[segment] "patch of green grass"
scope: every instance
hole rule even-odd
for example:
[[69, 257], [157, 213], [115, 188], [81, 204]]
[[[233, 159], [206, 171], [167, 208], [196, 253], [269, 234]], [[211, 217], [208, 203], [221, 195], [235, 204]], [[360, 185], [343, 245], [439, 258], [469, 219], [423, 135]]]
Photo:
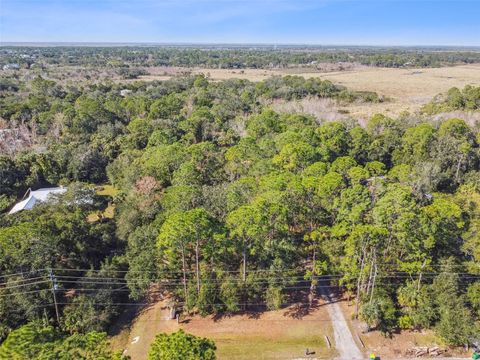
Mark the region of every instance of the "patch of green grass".
[[115, 186], [109, 185], [103, 185], [98, 187], [96, 193], [100, 196], [109, 196], [113, 197], [119, 193], [119, 190], [114, 187]]
[[239, 337], [237, 333], [231, 336], [216, 340], [218, 359], [234, 359], [238, 360], [257, 359], [284, 359], [301, 357], [305, 357], [305, 350], [308, 349], [315, 352], [314, 357], [327, 358], [332, 355], [332, 351], [327, 348], [323, 336], [296, 337], [285, 337], [271, 338], [262, 336], [248, 337]]
[[110, 219], [114, 218], [114, 212], [115, 206], [110, 204], [110, 206], [109, 204], [105, 210], [104, 209], [103, 216], [104, 218], [108, 218]]
[[[98, 221], [101, 218], [107, 218], [112, 219], [114, 216], [114, 212], [115, 206], [111, 203], [102, 211], [95, 211], [88, 215], [87, 221], [92, 222]], [[106, 185], [98, 186], [96, 189], [96, 194], [100, 196], [106, 196], [113, 197], [119, 193], [119, 190], [113, 186], [108, 184]]]

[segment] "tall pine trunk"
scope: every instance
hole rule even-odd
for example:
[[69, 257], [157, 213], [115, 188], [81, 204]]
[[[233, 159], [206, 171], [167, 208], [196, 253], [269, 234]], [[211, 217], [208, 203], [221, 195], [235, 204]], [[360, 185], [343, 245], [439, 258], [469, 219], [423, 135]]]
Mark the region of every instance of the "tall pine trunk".
[[315, 287], [316, 289], [315, 282], [316, 281], [315, 278], [316, 274], [315, 270], [316, 256], [316, 250], [315, 248], [313, 249], [312, 260], [313, 264], [312, 269], [311, 281], [309, 294], [308, 299], [309, 303], [309, 307], [311, 307], [315, 296]]
[[360, 295], [360, 291], [363, 275], [364, 264], [365, 258], [365, 247], [363, 250], [361, 264], [360, 271], [358, 275], [357, 284], [356, 302], [355, 305], [355, 318], [358, 318], [359, 309]]
[[464, 156], [463, 154], [459, 157], [458, 161], [455, 174], [455, 182], [458, 183], [458, 179], [461, 165], [463, 161]]
[[183, 278], [183, 282], [184, 292], [185, 302], [188, 308], [188, 294], [187, 287], [186, 268], [185, 249], [183, 243], [181, 248], [182, 250], [182, 262]]
[[375, 286], [377, 274], [377, 265], [375, 260], [375, 264], [374, 267], [375, 269], [372, 282], [372, 287], [370, 299], [370, 303], [372, 303], [374, 295]]
[[196, 260], [196, 271], [197, 289], [197, 296], [199, 296], [200, 292], [200, 276], [199, 257], [199, 247], [200, 249], [199, 239], [197, 239], [195, 252]]
[[247, 262], [246, 253], [246, 249], [244, 246], [243, 253], [243, 282], [246, 282], [246, 270]]
[[243, 279], [243, 284], [244, 282], [243, 291], [243, 309], [245, 312], [246, 308], [247, 297], [246, 278], [247, 256], [246, 241], [244, 238], [243, 250], [242, 254], [243, 260], [243, 275], [242, 273]]

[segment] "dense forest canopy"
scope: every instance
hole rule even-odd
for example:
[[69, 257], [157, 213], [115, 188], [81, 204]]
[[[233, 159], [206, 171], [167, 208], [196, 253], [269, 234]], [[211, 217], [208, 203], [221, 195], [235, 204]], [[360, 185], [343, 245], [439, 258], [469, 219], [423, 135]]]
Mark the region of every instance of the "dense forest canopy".
[[439, 48], [389, 47], [385, 48], [375, 47], [343, 47], [295, 46], [273, 46], [252, 45], [236, 46], [232, 45], [216, 46], [209, 45], [199, 46], [155, 46], [151, 45], [109, 46], [71, 46], [61, 45], [52, 47], [32, 46], [4, 46], [0, 48], [0, 65], [15, 63], [27, 68], [34, 64], [39, 64], [124, 67], [147, 66], [171, 66], [240, 69], [249, 68], [283, 68], [293, 66], [307, 66], [314, 67], [319, 63], [359, 63], [364, 65], [390, 67], [435, 67], [448, 65], [480, 63], [480, 53], [477, 48]]
[[[10, 78], [11, 85], [2, 87], [0, 100], [1, 136], [15, 132], [15, 144], [2, 142], [0, 165], [0, 340], [7, 338], [0, 352], [17, 351], [13, 338], [41, 332], [50, 351], [65, 351], [64, 344], [90, 344], [94, 352], [105, 353], [103, 333], [126, 307], [141, 303], [153, 292], [168, 292], [182, 311], [206, 314], [280, 308], [294, 302], [305, 303], [317, 295], [318, 286], [338, 286], [357, 300], [356, 315], [371, 328], [388, 333], [398, 329], [434, 329], [449, 345], [467, 344], [477, 336], [480, 311], [480, 126], [455, 118], [433, 123], [422, 115], [405, 114], [395, 119], [377, 113], [363, 128], [355, 121], [329, 122], [299, 113], [278, 113], [269, 107], [272, 99], [294, 100], [306, 97], [365, 102], [382, 101], [376, 94], [351, 91], [327, 81], [297, 77], [274, 77], [257, 83], [241, 80], [213, 82], [201, 75], [163, 81], [116, 84], [59, 83], [39, 76], [22, 82]], [[30, 188], [60, 184], [67, 186], [68, 192], [30, 210], [11, 215], [5, 212]], [[467, 109], [478, 109], [478, 87], [459, 91]], [[92, 59], [88, 48], [78, 48], [79, 59]], [[58, 327], [51, 327], [57, 317], [52, 297], [55, 293], [58, 310]], [[109, 195], [98, 192], [98, 187], [115, 187]], [[158, 346], [167, 346], [169, 339], [160, 337]], [[53, 48], [52, 60], [61, 49]], [[114, 208], [112, 217], [105, 210]], [[107, 48], [101, 51], [124, 51]]]

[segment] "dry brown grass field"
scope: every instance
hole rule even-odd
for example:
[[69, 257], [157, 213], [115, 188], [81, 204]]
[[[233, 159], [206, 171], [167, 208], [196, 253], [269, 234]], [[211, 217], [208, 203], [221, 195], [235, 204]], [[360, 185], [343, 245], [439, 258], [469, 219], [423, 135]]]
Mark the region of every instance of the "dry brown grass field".
[[298, 75], [306, 78], [319, 77], [347, 87], [353, 90], [373, 91], [388, 98], [387, 102], [375, 104], [352, 104], [345, 108], [351, 116], [361, 119], [365, 119], [376, 113], [384, 113], [394, 117], [404, 111], [415, 112], [424, 104], [430, 101], [436, 94], [444, 92], [453, 87], [461, 88], [469, 84], [480, 86], [480, 64], [436, 68], [408, 69], [385, 68], [357, 66], [341, 71], [313, 71], [309, 69], [295, 69], [275, 70], [253, 69], [238, 70], [226, 69], [195, 69], [165, 68], [148, 68], [149, 74], [139, 78], [146, 81], [164, 80], [175, 74], [190, 72], [196, 74], [202, 73], [207, 75], [213, 80], [223, 80], [232, 78], [247, 79], [253, 81], [260, 81], [274, 75]]
[[469, 84], [480, 85], [480, 64], [472, 65], [438, 68], [416, 69], [365, 68], [357, 71], [339, 72], [327, 74], [321, 77], [354, 90], [374, 91], [381, 95], [388, 97], [391, 101], [378, 104], [369, 104], [351, 105], [351, 115], [370, 115], [379, 112], [396, 115], [404, 111], [415, 112], [424, 104], [430, 101], [436, 94], [444, 92], [453, 87], [461, 88]]
[[347, 87], [354, 90], [376, 91], [381, 95], [394, 98], [410, 98], [421, 101], [423, 97], [431, 97], [454, 86], [462, 87], [468, 84], [480, 84], [480, 64], [467, 65], [437, 68], [411, 69], [404, 69], [369, 67], [358, 67], [353, 70], [348, 70], [332, 72], [314, 72], [306, 70], [301, 70], [293, 72], [288, 70], [268, 70], [254, 69], [238, 70], [216, 69], [195, 69], [192, 73], [200, 73], [209, 74], [212, 79], [217, 80], [232, 78], [248, 79], [252, 81], [259, 81], [274, 75], [285, 75], [294, 73], [307, 78], [314, 77], [319, 77]]

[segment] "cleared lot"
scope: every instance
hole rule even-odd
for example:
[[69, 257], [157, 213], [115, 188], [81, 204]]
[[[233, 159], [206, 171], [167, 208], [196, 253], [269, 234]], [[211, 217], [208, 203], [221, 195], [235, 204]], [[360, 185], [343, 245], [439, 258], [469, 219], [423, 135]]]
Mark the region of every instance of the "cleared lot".
[[[217, 359], [226, 359], [242, 360], [261, 359], [330, 358], [335, 358], [335, 349], [329, 349], [325, 341], [325, 335], [328, 335], [333, 344], [332, 328], [328, 312], [324, 306], [319, 306], [307, 315], [300, 314], [295, 307], [280, 310], [217, 318], [211, 316], [203, 318], [199, 316], [189, 317], [183, 320], [179, 326], [175, 320], [166, 320], [168, 313], [163, 302], [158, 302], [138, 315], [129, 328], [124, 330], [112, 339], [112, 345], [117, 349], [127, 349], [127, 353], [134, 360], [146, 359], [149, 347], [156, 334], [163, 332], [172, 332], [182, 328], [187, 332], [214, 340], [217, 346]], [[306, 348], [316, 353], [306, 357], [305, 353]]]

